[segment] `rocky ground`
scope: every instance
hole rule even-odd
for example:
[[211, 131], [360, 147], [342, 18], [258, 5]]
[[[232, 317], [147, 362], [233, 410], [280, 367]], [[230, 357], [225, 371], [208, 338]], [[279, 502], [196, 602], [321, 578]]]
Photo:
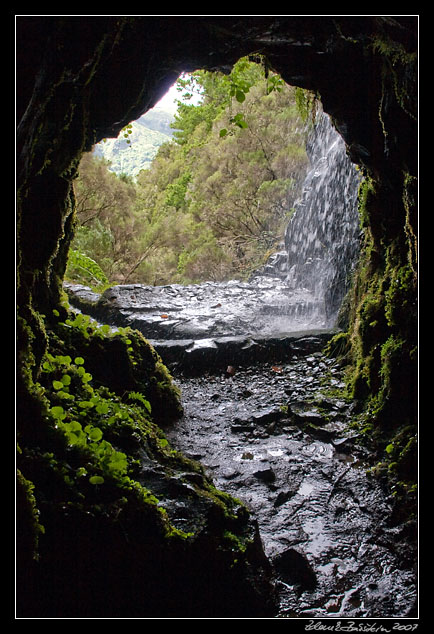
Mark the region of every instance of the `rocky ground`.
[[415, 555], [406, 542], [405, 528], [391, 523], [392, 501], [368, 472], [367, 456], [350, 425], [354, 418], [353, 405], [342, 398], [342, 378], [339, 366], [320, 352], [315, 353], [294, 355], [288, 362], [259, 364], [241, 368], [229, 366], [224, 373], [208, 374], [197, 377], [176, 376], [176, 381], [182, 390], [185, 416], [166, 433], [172, 445], [202, 462], [218, 487], [242, 500], [257, 518], [266, 554], [276, 569], [280, 599], [280, 616], [291, 617], [398, 618], [412, 615], [416, 600]]
[[[100, 296], [85, 287], [65, 285], [73, 306], [112, 326], [130, 326], [141, 331], [153, 344], [182, 390], [184, 416], [165, 432], [172, 446], [202, 463], [217, 487], [243, 501], [257, 520], [265, 552], [275, 569], [280, 600], [279, 616], [295, 618], [393, 618], [414, 616], [417, 597], [417, 554], [409, 537], [413, 527], [397, 525], [393, 519], [393, 500], [369, 473], [369, 455], [352, 425], [357, 415], [354, 404], [345, 400], [342, 371], [337, 362], [321, 352], [333, 333], [310, 298], [273, 280], [261, 278], [252, 285], [238, 282], [222, 284], [210, 283], [189, 287], [171, 286], [155, 288], [134, 285], [113, 287]], [[188, 511], [170, 519], [180, 528], [188, 529]]]

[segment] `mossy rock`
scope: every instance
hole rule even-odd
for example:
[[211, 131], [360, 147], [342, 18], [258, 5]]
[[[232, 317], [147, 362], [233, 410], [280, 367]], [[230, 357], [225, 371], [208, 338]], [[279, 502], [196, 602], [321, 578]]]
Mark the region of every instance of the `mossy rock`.
[[21, 384], [22, 408], [30, 419], [18, 429], [19, 546], [17, 611], [21, 617], [40, 618], [271, 616], [275, 608], [271, 569], [263, 551], [256, 524], [239, 501], [217, 490], [200, 465], [171, 448], [156, 420], [164, 412], [164, 421], [181, 412], [179, 395], [158, 355], [139, 333], [126, 330], [114, 335], [84, 319], [67, 319], [45, 329], [47, 348], [38, 371], [28, 375], [26, 385]]
[[155, 350], [140, 332], [127, 328], [112, 332], [108, 326], [99, 327], [89, 316], [79, 314], [56, 324], [52, 333], [52, 346], [64, 354], [83, 357], [87, 368], [96, 384], [106, 387], [120, 396], [132, 391], [141, 392], [151, 402], [153, 419], [161, 424], [166, 424], [182, 415], [182, 408], [179, 390], [174, 383], [170, 373]]

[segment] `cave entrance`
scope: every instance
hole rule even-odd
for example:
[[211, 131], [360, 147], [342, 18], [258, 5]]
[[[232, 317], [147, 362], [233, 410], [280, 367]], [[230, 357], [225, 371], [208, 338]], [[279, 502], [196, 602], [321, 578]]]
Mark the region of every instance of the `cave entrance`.
[[[409, 183], [415, 180], [411, 93], [416, 82], [409, 58], [415, 49], [411, 18], [316, 16], [221, 17], [186, 18], [179, 38], [179, 17], [106, 17], [94, 20], [44, 16], [26, 20], [20, 35], [19, 71], [23, 88], [20, 97], [19, 164], [20, 210], [19, 233], [19, 386], [20, 465], [24, 479], [36, 476], [35, 497], [30, 480], [24, 482], [27, 494], [24, 548], [20, 577], [31, 604], [23, 606], [27, 615], [61, 614], [112, 615], [197, 614], [189, 601], [194, 597], [231, 612], [226, 600], [249, 616], [268, 614], [256, 573], [263, 560], [253, 550], [254, 566], [245, 572], [250, 580], [255, 575], [255, 588], [246, 607], [245, 585], [233, 576], [251, 552], [250, 525], [244, 530], [243, 516], [222, 517], [220, 499], [216, 515], [207, 495], [205, 523], [199, 522], [200, 537], [211, 534], [213, 545], [202, 560], [196, 541], [183, 540], [181, 549], [167, 550], [167, 531], [161, 543], [158, 528], [150, 550], [147, 527], [154, 534], [149, 510], [138, 526], [134, 500], [110, 507], [108, 516], [93, 495], [79, 499], [71, 488], [70, 461], [63, 462], [60, 443], [53, 443], [52, 424], [64, 409], [56, 407], [51, 420], [47, 417], [47, 401], [58, 404], [57, 388], [48, 379], [43, 389], [36, 383], [45, 353], [53, 343], [55, 354], [70, 352], [62, 340], [50, 337], [42, 321], [66, 312], [60, 291], [72, 223], [70, 186], [77, 157], [89, 144], [122, 127], [149, 107], [162, 80], [177, 67], [226, 67], [247, 50], [267, 50], [288, 81], [317, 88], [342, 129], [353, 156], [374, 172], [379, 189], [371, 194], [369, 225], [372, 220], [373, 239], [368, 280], [359, 278], [361, 291], [370, 290], [355, 309], [353, 325], [347, 337], [356, 351], [362, 350], [353, 380], [358, 393], [375, 397], [376, 413], [393, 412], [386, 426], [379, 420], [377, 437], [388, 442], [382, 474], [406, 475], [415, 445], [406, 424], [410, 423], [408, 379], [415, 367], [413, 294], [399, 284], [391, 285], [386, 300], [396, 299], [393, 316], [381, 302], [386, 283], [405, 281], [411, 248], [398, 250], [396, 237], [400, 226], [399, 245], [412, 241], [414, 204]], [[351, 548], [343, 538], [344, 550], [332, 572], [337, 585], [330, 600], [330, 553], [318, 539], [314, 545], [327, 557], [314, 562], [325, 574], [321, 601], [314, 600], [322, 616], [352, 606], [351, 616], [385, 613], [393, 617], [410, 615], [408, 603], [414, 601], [411, 555], [406, 552], [403, 581], [384, 576], [384, 570], [399, 570], [393, 559], [396, 531], [385, 531], [385, 558], [379, 559], [378, 543], [372, 550], [374, 566], [366, 565], [366, 524]], [[382, 518], [372, 512], [372, 485], [365, 501], [357, 495], [348, 506], [348, 495], [338, 496], [348, 470], [345, 463], [342, 473], [333, 468], [328, 472], [329, 488], [323, 488], [326, 512], [331, 512], [330, 523], [349, 517], [344, 535], [355, 535], [351, 521], [363, 513], [378, 535], [377, 517], [390, 527], [400, 514], [389, 516], [390, 498]], [[123, 390], [131, 390], [130, 371], [140, 387], [144, 375], [130, 363], [124, 373], [114, 347], [98, 359], [97, 370], [116, 368]], [[323, 513], [314, 504], [309, 522], [288, 540], [287, 525], [281, 543], [298, 546], [307, 534], [321, 538]], [[308, 498], [313, 483], [284, 481], [279, 499], [271, 502], [273, 514], [296, 495]], [[41, 501], [50, 519], [40, 540], [41, 556], [37, 562], [27, 536], [35, 536], [35, 499]], [[187, 481], [184, 463], [178, 480], [171, 475], [170, 483], [189, 497], [199, 481], [197, 472]], [[375, 572], [375, 579], [357, 579], [347, 565], [348, 552], [357, 552], [363, 571]], [[231, 576], [222, 575], [221, 559], [211, 557], [215, 553], [231, 554]], [[406, 508], [414, 501], [415, 487], [404, 485], [398, 496], [405, 497]], [[83, 328], [78, 339], [83, 346], [102, 343]], [[269, 469], [251, 475], [277, 490]], [[286, 580], [293, 584], [294, 557], [286, 557]], [[120, 512], [128, 519], [127, 534], [119, 533]], [[125, 361], [133, 342], [121, 335]], [[89, 551], [89, 535], [93, 537], [90, 566], [80, 558]], [[112, 393], [108, 377], [103, 383], [104, 397]], [[397, 103], [396, 87], [405, 88], [403, 101]], [[394, 319], [393, 328], [381, 328], [385, 317]], [[404, 473], [394, 460], [398, 455], [405, 460]], [[210, 564], [209, 575], [202, 577], [203, 560]], [[173, 579], [171, 561], [180, 566], [178, 576]], [[159, 322], [168, 323], [169, 313], [159, 313]], [[224, 531], [222, 541], [207, 527]], [[297, 498], [291, 517], [305, 502]], [[251, 465], [253, 451], [240, 457]], [[295, 450], [296, 462], [303, 468], [303, 457]], [[408, 536], [414, 529], [407, 524], [401, 534]], [[388, 136], [387, 156], [383, 155], [385, 132]], [[142, 354], [135, 336], [133, 353]], [[161, 436], [151, 446], [164, 448]], [[202, 354], [201, 344], [187, 351]], [[229, 142], [233, 136], [219, 133], [219, 138]], [[72, 552], [70, 535], [79, 540]], [[99, 539], [109, 527], [108, 541]], [[126, 547], [126, 565], [119, 561]], [[294, 613], [289, 603], [284, 617]], [[181, 188], [171, 190], [174, 201]], [[115, 554], [114, 566], [106, 553]], [[295, 609], [303, 602], [297, 594]], [[216, 516], [218, 525], [207, 525]]]
[[[161, 288], [169, 285], [194, 286], [194, 290], [177, 291], [176, 319], [172, 299], [166, 296], [160, 314], [165, 315], [164, 331], [173, 332], [180, 320], [193, 320], [188, 314], [191, 297], [209, 297], [206, 304], [221, 307], [228, 303], [228, 289], [217, 284], [231, 281], [230, 315], [226, 313], [220, 331], [214, 321], [222, 319], [222, 311], [212, 316], [196, 304], [194, 322], [205, 318], [211, 321], [211, 330], [200, 331], [199, 336], [248, 332], [276, 332], [334, 326], [358, 250], [357, 192], [359, 181], [341, 139], [313, 93], [287, 85], [278, 74], [268, 71], [265, 64], [242, 57], [228, 75], [201, 70], [180, 76], [161, 103], [122, 130], [118, 138], [100, 142], [83, 160], [76, 188], [78, 226], [67, 270], [67, 280], [80, 283], [91, 281], [100, 293], [108, 286], [142, 285]], [[123, 310], [130, 310], [129, 288], [117, 291]], [[143, 317], [140, 325], [148, 338], [156, 327]], [[198, 337], [198, 330], [188, 330], [188, 336]], [[149, 314], [150, 306], [141, 310]]]

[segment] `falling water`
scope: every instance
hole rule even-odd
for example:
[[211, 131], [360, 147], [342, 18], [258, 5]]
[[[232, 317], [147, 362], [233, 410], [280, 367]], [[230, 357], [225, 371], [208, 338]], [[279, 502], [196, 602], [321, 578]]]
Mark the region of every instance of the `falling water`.
[[[361, 178], [355, 167], [347, 156], [344, 141], [334, 128], [328, 115], [322, 111], [318, 116], [306, 146], [310, 164], [303, 186], [301, 196], [285, 232], [285, 252], [274, 255], [274, 261], [269, 271], [280, 277], [289, 288], [308, 291], [304, 308], [311, 321], [315, 319], [327, 326], [333, 326], [343, 299], [348, 289], [351, 275], [359, 250], [359, 222], [357, 206], [358, 190]], [[294, 310], [290, 303], [288, 311]]]

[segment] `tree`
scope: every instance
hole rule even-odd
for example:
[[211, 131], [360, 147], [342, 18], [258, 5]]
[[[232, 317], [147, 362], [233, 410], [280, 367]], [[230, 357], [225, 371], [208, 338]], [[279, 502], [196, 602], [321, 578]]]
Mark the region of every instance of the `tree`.
[[[80, 163], [79, 176], [75, 184], [76, 211], [77, 227], [72, 249], [78, 253], [91, 258], [96, 262], [110, 281], [124, 281], [126, 272], [130, 269], [138, 247], [140, 231], [140, 218], [136, 212], [136, 189], [132, 180], [123, 175], [119, 176], [108, 170], [109, 163], [103, 159], [96, 158], [89, 153], [84, 155]], [[67, 270], [67, 276], [75, 279], [81, 276], [71, 260]], [[81, 275], [87, 278], [82, 269]]]
[[[234, 116], [232, 108], [226, 108], [214, 122], [206, 142], [197, 147], [194, 154], [194, 168], [189, 187], [190, 210], [198, 222], [203, 222], [212, 229], [220, 247], [233, 260], [232, 275], [245, 275], [253, 268], [260, 265], [268, 252], [279, 241], [299, 191], [299, 186], [306, 169], [307, 161], [304, 145], [304, 129], [296, 108], [294, 91], [291, 87], [278, 83], [279, 91], [270, 91], [270, 79], [263, 77], [255, 85], [251, 85], [243, 100], [236, 105], [242, 121], [246, 122], [245, 126], [231, 126]], [[230, 130], [230, 134], [221, 134], [222, 130]]]

